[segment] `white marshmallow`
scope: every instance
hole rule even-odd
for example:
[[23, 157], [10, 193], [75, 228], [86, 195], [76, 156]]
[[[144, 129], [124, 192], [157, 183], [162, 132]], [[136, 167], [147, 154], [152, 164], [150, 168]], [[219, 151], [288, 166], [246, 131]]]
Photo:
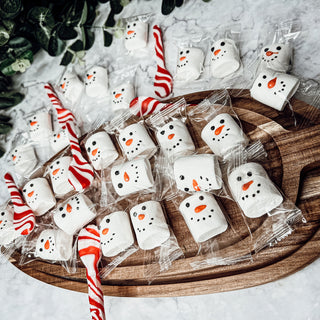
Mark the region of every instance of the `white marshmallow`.
[[83, 89], [83, 84], [79, 79], [77, 75], [69, 72], [66, 72], [62, 78], [59, 84], [59, 86], [60, 90], [66, 99], [73, 105], [78, 101], [82, 93]]
[[68, 138], [66, 130], [61, 130], [58, 132], [53, 134], [53, 135], [50, 140], [51, 146], [54, 152], [57, 153], [59, 152], [69, 145], [69, 138]]
[[218, 115], [207, 124], [203, 129], [201, 133], [201, 137], [203, 140], [215, 154], [219, 156], [223, 156], [239, 146], [245, 147], [249, 142], [249, 140], [233, 118], [232, 116], [226, 113]]
[[195, 151], [195, 146], [193, 142], [190, 134], [185, 124], [180, 120], [174, 120], [167, 123], [163, 126], [157, 129], [156, 137], [164, 153], [169, 157], [174, 157], [180, 155], [184, 155], [192, 153]]
[[0, 208], [0, 246], [3, 245], [5, 246], [9, 244], [16, 239], [22, 235], [17, 231], [16, 231], [14, 226], [13, 224], [13, 220], [14, 212], [13, 207], [9, 206], [4, 206]]
[[153, 141], [149, 135], [146, 129], [142, 124], [138, 123], [134, 123], [121, 130], [119, 136], [119, 143], [123, 151], [125, 156], [130, 160], [131, 160], [138, 156], [138, 155], [150, 157], [156, 152], [157, 148]]
[[28, 174], [32, 172], [32, 171], [36, 166], [38, 161], [34, 151], [33, 145], [26, 145], [22, 145], [18, 146], [13, 149], [12, 150], [10, 154], [10, 159], [14, 167], [15, 171], [19, 174], [23, 176]]
[[72, 235], [79, 231], [83, 227], [95, 218], [95, 213], [92, 202], [88, 197], [83, 194], [77, 194], [69, 199], [61, 206], [54, 212], [53, 218], [56, 225], [62, 230], [68, 234]]
[[288, 44], [273, 43], [273, 44], [263, 47], [261, 51], [260, 57], [261, 61], [260, 65], [261, 69], [266, 70], [270, 69], [274, 71], [282, 72], [286, 72], [291, 68], [292, 47]]
[[46, 260], [57, 261], [66, 261], [70, 259], [72, 254], [72, 248], [73, 236], [67, 234], [61, 230], [55, 229], [48, 229], [43, 231], [42, 231], [37, 240], [36, 247], [36, 256]]
[[125, 38], [124, 42], [126, 49], [130, 51], [140, 49], [146, 47], [148, 39], [148, 24], [144, 22], [138, 20], [131, 22], [127, 22], [125, 32]]
[[240, 60], [239, 51], [234, 41], [230, 39], [221, 39], [215, 42], [214, 42], [211, 48], [211, 71], [213, 76], [217, 78], [223, 78], [233, 73], [239, 69], [241, 64]]
[[50, 210], [56, 204], [56, 200], [50, 187], [48, 181], [44, 178], [36, 178], [29, 181], [23, 188], [23, 195], [27, 204], [32, 210], [36, 216], [40, 216], [44, 214]]
[[269, 212], [278, 206], [283, 202], [283, 197], [269, 178], [263, 167], [257, 163], [247, 163], [234, 169], [228, 177], [228, 183], [233, 196], [235, 200], [239, 205], [245, 215], [250, 218], [257, 218]]
[[149, 250], [158, 247], [170, 237], [170, 232], [160, 203], [156, 201], [151, 200], [137, 205], [133, 207], [130, 211], [130, 217], [134, 228], [138, 243], [139, 247], [144, 250]]
[[117, 255], [129, 247], [134, 244], [134, 239], [132, 231], [129, 217], [127, 213], [123, 211], [118, 211], [110, 214], [104, 217], [101, 221], [99, 225], [100, 234], [101, 240], [101, 246], [103, 255], [107, 257], [112, 257]]
[[219, 166], [218, 158], [216, 155], [208, 154], [198, 154], [196, 155], [187, 156], [177, 159], [174, 163], [174, 175], [177, 185], [178, 189], [186, 192], [199, 191], [203, 191], [207, 192], [215, 190], [221, 189], [223, 184], [220, 167]]
[[197, 193], [183, 200], [180, 205], [179, 209], [183, 216], [193, 237], [196, 242], [202, 242], [207, 240], [217, 235], [222, 233], [227, 230], [228, 224], [222, 211], [219, 205], [216, 200], [211, 194], [202, 192], [197, 192]]
[[287, 74], [281, 73], [272, 73], [268, 71], [264, 71], [258, 75], [250, 91], [252, 97], [260, 102], [277, 110], [282, 111], [287, 103], [290, 99], [295, 93], [298, 88], [300, 83], [299, 79], [293, 76]]
[[48, 169], [49, 169], [49, 173], [51, 181], [51, 184], [54, 192], [57, 197], [61, 197], [74, 190], [72, 186], [68, 181], [68, 174], [69, 166], [72, 160], [72, 158], [68, 156], [66, 156], [58, 159], [51, 163]]
[[135, 91], [133, 86], [129, 83], [123, 83], [123, 84], [116, 87], [112, 90], [111, 89], [112, 97], [112, 104], [113, 108], [115, 111], [124, 109], [128, 109], [132, 100], [135, 98]]
[[29, 130], [30, 138], [34, 141], [42, 141], [45, 139], [50, 137], [52, 133], [52, 128], [51, 115], [47, 112], [40, 112], [36, 114], [27, 118], [28, 130]]
[[176, 80], [181, 81], [187, 82], [188, 81], [192, 81], [198, 79], [203, 70], [204, 54], [202, 50], [198, 48], [184, 48], [179, 51], [176, 73]]
[[111, 180], [114, 188], [118, 195], [123, 196], [127, 195], [146, 189], [152, 188], [154, 185], [154, 180], [152, 175], [151, 166], [149, 160], [145, 159], [139, 159], [135, 160], [132, 160], [119, 165], [114, 166], [111, 170]]
[[103, 97], [107, 96], [108, 92], [108, 74], [107, 69], [104, 68], [99, 66], [95, 66], [93, 67], [87, 71], [85, 81], [85, 86], [86, 94], [90, 97]]

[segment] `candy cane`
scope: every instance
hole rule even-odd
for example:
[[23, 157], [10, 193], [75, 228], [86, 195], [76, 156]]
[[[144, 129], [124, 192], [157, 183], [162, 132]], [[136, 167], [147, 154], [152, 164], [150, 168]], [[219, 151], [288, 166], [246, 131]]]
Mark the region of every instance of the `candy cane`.
[[130, 104], [130, 108], [132, 108], [133, 113], [138, 116], [144, 116], [152, 113], [155, 112], [161, 111], [165, 109], [171, 105], [171, 104], [162, 103], [159, 101], [151, 97], [138, 97], [134, 99], [133, 99]]
[[157, 71], [155, 77], [154, 85], [155, 89], [155, 94], [161, 98], [165, 98], [169, 96], [172, 91], [173, 79], [171, 75], [165, 66], [165, 58], [162, 38], [162, 34], [161, 30], [159, 26], [155, 25], [153, 28], [153, 35], [155, 39], [155, 52], [156, 54], [155, 58], [157, 63]]
[[13, 205], [14, 209], [14, 214], [13, 223], [16, 231], [19, 231], [21, 235], [27, 235], [33, 231], [35, 224], [35, 217], [34, 213], [25, 203], [21, 195], [19, 190], [16, 185], [12, 176], [7, 172], [4, 177]]
[[98, 265], [101, 258], [101, 253], [100, 234], [96, 225], [90, 225], [81, 230], [79, 234], [78, 241], [78, 250], [80, 258], [86, 268], [86, 272], [88, 287], [88, 291], [90, 308], [90, 312], [93, 320], [105, 320], [105, 315], [103, 293], [101, 287], [101, 282], [99, 274]]

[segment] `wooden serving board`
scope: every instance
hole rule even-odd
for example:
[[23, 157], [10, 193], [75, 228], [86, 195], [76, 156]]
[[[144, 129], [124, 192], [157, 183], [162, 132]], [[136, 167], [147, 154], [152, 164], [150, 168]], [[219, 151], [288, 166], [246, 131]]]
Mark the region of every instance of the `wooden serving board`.
[[[311, 263], [320, 256], [320, 110], [313, 107], [301, 101], [293, 99], [292, 104], [298, 124], [297, 129], [293, 125], [292, 115], [289, 111], [280, 113], [250, 98], [248, 90], [232, 90], [230, 93], [234, 108], [241, 120], [246, 134], [253, 140], [261, 139], [268, 153], [268, 159], [264, 165], [272, 179], [283, 190], [287, 197], [299, 206], [308, 222], [299, 226], [295, 232], [274, 246], [263, 250], [254, 256], [252, 262], [242, 262], [228, 266], [204, 267], [196, 271], [191, 268], [190, 263], [200, 260], [195, 255], [197, 248], [184, 222], [182, 217], [170, 203], [165, 203], [168, 213], [168, 217], [175, 233], [178, 241], [185, 254], [185, 259], [175, 261], [169, 271], [160, 275], [149, 285], [144, 278], [144, 256], [141, 250], [132, 255], [111, 273], [107, 279], [102, 281], [104, 294], [114, 296], [159, 297], [204, 294], [246, 288], [262, 284], [276, 280], [296, 272]], [[61, 266], [41, 261], [35, 261], [23, 266], [18, 265], [19, 254], [17, 252], [10, 261], [22, 271], [31, 276], [42, 281], [59, 287], [82, 292], [87, 292], [85, 269], [80, 267], [75, 274], [68, 274]], [[208, 91], [190, 94], [185, 96], [188, 103], [198, 103], [212, 92]], [[228, 200], [222, 200], [223, 204], [229, 214], [239, 214], [239, 210], [235, 204]], [[223, 250], [238, 251], [239, 243], [228, 243]], [[259, 231], [263, 224], [263, 219], [252, 219], [256, 220], [251, 227]], [[243, 230], [242, 248], [249, 240], [247, 231]]]

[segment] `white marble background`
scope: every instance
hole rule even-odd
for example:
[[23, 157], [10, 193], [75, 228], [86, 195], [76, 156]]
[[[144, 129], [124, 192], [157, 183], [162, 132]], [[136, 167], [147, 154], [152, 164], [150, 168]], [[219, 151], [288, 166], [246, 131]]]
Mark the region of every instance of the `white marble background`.
[[[305, 269], [285, 279], [258, 287], [238, 291], [216, 294], [191, 297], [167, 298], [125, 298], [105, 297], [106, 319], [168, 319], [247, 319], [283, 319], [298, 320], [302, 319], [315, 320], [320, 319], [320, 259]], [[248, 64], [256, 54], [255, 49], [258, 43], [265, 35], [267, 24], [279, 22], [284, 19], [300, 19], [302, 26], [302, 33], [296, 42], [293, 73], [303, 78], [320, 79], [319, 3], [317, 0], [309, 1], [254, 0], [240, 1], [225, 0], [221, 2], [213, 0], [209, 3], [188, 0], [182, 8], [177, 8], [168, 18], [158, 14], [152, 18], [162, 23], [166, 30], [165, 35], [169, 70], [174, 72], [175, 55], [171, 54], [175, 48], [169, 38], [176, 33], [183, 33], [192, 30], [214, 32], [217, 27], [241, 22], [243, 30], [242, 54]], [[65, 290], [50, 286], [25, 275], [8, 263], [0, 265], [0, 319], [33, 320], [90, 319], [87, 297], [86, 295]], [[36, 61], [25, 74], [17, 78], [17, 83], [24, 83], [28, 81], [46, 81], [56, 79], [64, 69], [58, 66], [61, 58], [49, 58], [43, 51], [37, 54]], [[103, 48], [99, 39], [88, 55], [88, 64], [102, 61], [125, 66], [128, 61], [128, 55], [122, 59], [117, 58], [122, 52], [122, 44], [120, 40], [115, 40], [111, 48]], [[161, 1], [132, 1], [119, 16], [123, 17], [148, 12], [160, 12]], [[138, 78], [139, 94], [148, 94], [148, 80], [155, 70], [151, 60], [142, 58], [137, 60], [147, 77]], [[35, 98], [42, 91], [35, 87], [29, 88], [27, 100], [16, 109], [31, 110], [37, 105]], [[5, 185], [1, 185], [0, 199], [4, 200], [6, 196]], [[106, 5], [102, 8], [104, 18], [108, 14]], [[198, 91], [192, 88], [185, 88], [184, 93]], [[96, 25], [101, 25], [102, 18]]]

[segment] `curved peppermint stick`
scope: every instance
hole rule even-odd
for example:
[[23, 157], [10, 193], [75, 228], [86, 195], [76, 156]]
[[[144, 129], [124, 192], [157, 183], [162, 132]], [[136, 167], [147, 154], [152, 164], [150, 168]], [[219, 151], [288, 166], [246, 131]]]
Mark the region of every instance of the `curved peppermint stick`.
[[35, 216], [33, 211], [25, 203], [18, 188], [17, 187], [12, 176], [7, 172], [4, 177], [12, 202], [14, 209], [14, 214], [13, 223], [16, 231], [20, 232], [21, 235], [27, 235], [33, 231], [35, 224]]
[[143, 116], [156, 112], [161, 111], [165, 109], [171, 105], [172, 104], [163, 103], [151, 97], [137, 97], [131, 101], [130, 106], [131, 109], [135, 115], [139, 116]]
[[165, 58], [162, 38], [162, 34], [161, 30], [159, 26], [155, 25], [153, 28], [153, 35], [155, 39], [155, 59], [157, 63], [157, 69], [155, 77], [154, 86], [155, 94], [161, 98], [165, 98], [169, 96], [172, 91], [173, 83], [173, 78], [169, 72], [166, 68], [165, 63]]
[[79, 234], [78, 241], [78, 250], [80, 258], [86, 268], [87, 281], [88, 285], [88, 291], [90, 307], [90, 312], [93, 320], [105, 320], [105, 313], [104, 306], [103, 293], [101, 287], [101, 282], [99, 274], [98, 265], [101, 258], [101, 253], [100, 234], [96, 225], [90, 225], [81, 230]]

